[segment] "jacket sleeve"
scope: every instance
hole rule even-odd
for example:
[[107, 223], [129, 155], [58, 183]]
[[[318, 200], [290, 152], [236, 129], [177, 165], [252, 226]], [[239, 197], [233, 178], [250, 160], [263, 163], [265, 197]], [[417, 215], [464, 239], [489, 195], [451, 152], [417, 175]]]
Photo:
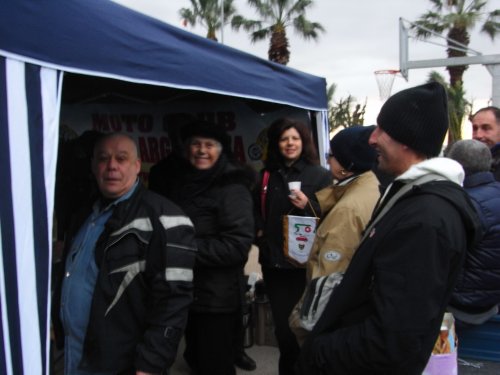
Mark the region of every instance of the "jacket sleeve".
[[[357, 308], [351, 310], [344, 318], [343, 328], [320, 334], [312, 338], [305, 344], [298, 367], [315, 369], [307, 374], [335, 374], [398, 373], [398, 368], [404, 368], [405, 362], [421, 352], [423, 343], [429, 340], [429, 327], [434, 325], [441, 319], [450, 291], [450, 276], [453, 262], [451, 256], [456, 254], [452, 247], [452, 242], [442, 238], [442, 232], [424, 222], [400, 227], [390, 232], [379, 245], [377, 253], [373, 260], [373, 276], [370, 289], [372, 307], [359, 307], [366, 318], [356, 319]], [[357, 256], [362, 256], [362, 248], [360, 248]]]
[[264, 169], [260, 174], [258, 181], [254, 188], [252, 192], [253, 202], [253, 212], [254, 218], [255, 234], [260, 230], [260, 231], [264, 230], [264, 220], [262, 210], [262, 199], [263, 181]]
[[149, 245], [146, 269], [146, 273], [149, 274], [150, 286], [148, 306], [149, 310], [145, 324], [146, 328], [142, 341], [137, 347], [135, 364], [137, 370], [149, 372], [166, 374], [175, 360], [178, 346], [186, 325], [188, 312], [193, 296], [193, 270], [196, 254], [196, 246], [194, 234], [194, 228], [189, 218], [180, 211], [164, 211], [164, 213], [157, 217], [153, 224], [155, 233]]
[[247, 260], [249, 251], [253, 241], [254, 233], [253, 203], [250, 191], [242, 185], [236, 184], [228, 185], [221, 191], [219, 205], [216, 216], [218, 232], [217, 235], [208, 235], [197, 238], [198, 255], [197, 256], [197, 264], [206, 267], [219, 267], [239, 265], [243, 266]]

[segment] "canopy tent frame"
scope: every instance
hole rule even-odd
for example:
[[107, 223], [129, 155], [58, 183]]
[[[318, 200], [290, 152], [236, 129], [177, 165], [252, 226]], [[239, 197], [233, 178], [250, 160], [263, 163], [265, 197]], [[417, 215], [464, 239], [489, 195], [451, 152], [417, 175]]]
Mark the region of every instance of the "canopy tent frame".
[[129, 82], [240, 97], [302, 108], [315, 113], [320, 155], [324, 155], [328, 142], [326, 79], [291, 69], [200, 37], [109, 1], [95, 0], [80, 1], [76, 0], [56, 1], [5, 0], [0, 15], [0, 114], [0, 290], [0, 339], [2, 343], [0, 354], [0, 374], [49, 374], [49, 321], [52, 223], [62, 85], [65, 72], [97, 77], [111, 78]]

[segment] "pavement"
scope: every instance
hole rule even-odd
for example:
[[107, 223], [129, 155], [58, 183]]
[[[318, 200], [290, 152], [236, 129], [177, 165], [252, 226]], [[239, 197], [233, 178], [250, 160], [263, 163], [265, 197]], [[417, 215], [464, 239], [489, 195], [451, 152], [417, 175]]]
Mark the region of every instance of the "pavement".
[[[273, 346], [255, 345], [245, 350], [247, 354], [257, 362], [257, 369], [251, 372], [237, 369], [237, 375], [278, 375], [278, 362], [279, 352], [277, 347]], [[485, 361], [473, 359], [458, 358], [458, 375], [500, 375], [500, 362]], [[176, 361], [171, 369], [170, 375], [191, 375], [189, 369], [182, 356], [184, 348], [184, 343], [182, 342], [178, 352], [178, 356]], [[57, 359], [57, 364], [51, 373], [55, 375], [63, 375], [63, 368], [62, 370], [63, 363], [62, 354]], [[435, 375], [446, 375], [444, 374], [432, 374]]]
[[[257, 369], [251, 372], [237, 369], [237, 375], [278, 375], [278, 362], [279, 352], [277, 347], [271, 346], [266, 346], [254, 345], [246, 350], [247, 354], [257, 362]], [[500, 375], [500, 362], [483, 361], [474, 359], [458, 358], [458, 375]], [[178, 359], [171, 370], [171, 375], [190, 375], [189, 369], [182, 357], [183, 348], [182, 345], [179, 351]], [[431, 374], [434, 375], [456, 375], [454, 374], [443, 374]]]
[[[237, 375], [278, 375], [278, 362], [279, 352], [277, 347], [271, 346], [264, 346], [254, 345], [246, 350], [247, 354], [257, 362], [257, 369], [251, 372], [237, 369]], [[458, 358], [458, 375], [500, 375], [500, 362], [483, 361], [474, 359]], [[189, 369], [182, 357], [183, 348], [180, 347], [178, 359], [171, 370], [171, 375], [190, 375]], [[431, 374], [434, 375], [456, 375], [454, 374], [443, 374]]]
[[[250, 357], [256, 361], [257, 365], [257, 369], [253, 371], [247, 371], [237, 368], [237, 375], [249, 375], [253, 374], [258, 375], [278, 375], [278, 360], [279, 352], [277, 347], [253, 345], [253, 346], [245, 350]], [[183, 343], [181, 343], [176, 361], [171, 369], [170, 375], [190, 375], [190, 370], [186, 363], [182, 357], [183, 349]]]
[[[237, 375], [278, 375], [278, 363], [279, 353], [278, 349], [275, 345], [275, 339], [272, 335], [272, 329], [267, 325], [264, 335], [258, 333], [256, 328], [254, 345], [246, 349], [246, 353], [257, 362], [257, 369], [251, 372], [239, 369], [237, 369]], [[497, 362], [468, 358], [462, 358], [458, 357], [458, 374], [448, 374], [451, 375], [500, 375], [500, 357]], [[184, 343], [182, 340], [178, 352], [177, 359], [170, 371], [170, 375], [191, 375], [189, 369], [182, 356], [184, 349]], [[255, 247], [250, 253], [249, 260], [245, 269], [246, 274], [254, 273], [260, 273], [260, 267], [258, 264], [258, 252]], [[62, 366], [63, 364], [62, 353], [56, 353], [55, 357], [56, 361], [56, 365], [52, 373], [56, 375], [62, 374]], [[442, 373], [435, 373], [434, 375], [449, 375]], [[266, 343], [266, 345], [258, 345], [255, 343]]]
[[[278, 375], [278, 367], [279, 349], [274, 345], [259, 345], [255, 344], [246, 350], [247, 354], [257, 362], [257, 369], [251, 372], [237, 369], [237, 375]], [[448, 374], [451, 375], [500, 375], [500, 357], [497, 362], [466, 358], [458, 358], [457, 363], [458, 374]], [[190, 375], [189, 368], [182, 357], [183, 349], [183, 343], [181, 343], [177, 360], [172, 369], [171, 375]], [[248, 274], [254, 273], [261, 274], [260, 266], [258, 263], [258, 252], [257, 248], [253, 248], [249, 255], [249, 260], [245, 268], [245, 273]], [[267, 343], [274, 341], [267, 336], [271, 333], [267, 331], [263, 340]], [[440, 373], [435, 375], [449, 375]], [[258, 336], [256, 331], [256, 337]]]
[[500, 362], [485, 361], [474, 359], [462, 358], [458, 358], [458, 375], [465, 375], [500, 375]]
[[[278, 365], [279, 351], [275, 344], [275, 337], [268, 337], [273, 334], [270, 331], [268, 326], [265, 333], [260, 335], [255, 331], [255, 341], [260, 342], [272, 343], [274, 345], [259, 345], [255, 344], [245, 350], [250, 357], [256, 361], [257, 365], [257, 369], [253, 371], [247, 371], [237, 368], [237, 375], [278, 375]], [[171, 369], [171, 375], [190, 375], [190, 370], [182, 356], [184, 349], [184, 342], [182, 341], [179, 348], [176, 362]], [[258, 249], [254, 246], [249, 254], [249, 259], [245, 267], [245, 274], [249, 275], [252, 274], [262, 275], [261, 270], [258, 260]], [[269, 310], [266, 314], [270, 314]]]

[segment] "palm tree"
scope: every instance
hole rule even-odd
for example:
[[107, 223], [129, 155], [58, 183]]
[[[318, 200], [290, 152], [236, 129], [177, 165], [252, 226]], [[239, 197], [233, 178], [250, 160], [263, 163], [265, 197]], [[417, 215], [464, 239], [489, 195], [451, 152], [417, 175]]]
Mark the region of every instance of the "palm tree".
[[[190, 0], [191, 8], [184, 8], [180, 9], [179, 13], [186, 26], [188, 24], [194, 27], [198, 23], [207, 29], [207, 38], [212, 40], [217, 41], [216, 33], [223, 25], [221, 21], [221, 8], [219, 0]], [[232, 18], [236, 15], [236, 9], [233, 5], [233, 0], [224, 0], [224, 24], [229, 23]]]
[[288, 39], [286, 33], [287, 27], [291, 27], [300, 35], [307, 40], [311, 39], [315, 40], [319, 37], [319, 32], [324, 30], [321, 24], [307, 20], [306, 17], [306, 9], [313, 4], [313, 0], [248, 0], [249, 5], [255, 8], [262, 20], [248, 20], [237, 16], [232, 18], [231, 26], [237, 30], [242, 27], [247, 31], [251, 31], [251, 41], [254, 42], [270, 37], [270, 46], [268, 52], [268, 56], [269, 60], [285, 65], [289, 62], [290, 55]]
[[335, 83], [333, 83], [327, 88], [328, 110], [329, 131], [332, 132], [341, 127], [346, 128], [357, 125], [364, 125], [364, 117], [366, 109], [366, 103], [362, 106], [357, 102], [353, 111], [352, 106], [357, 100], [349, 94], [347, 98], [341, 98], [338, 102], [334, 102], [334, 94], [337, 87]]
[[[430, 0], [433, 6], [433, 10], [424, 14], [411, 26], [416, 32], [418, 37], [428, 39], [432, 35], [431, 31], [440, 34], [447, 30], [447, 53], [448, 57], [461, 57], [467, 55], [462, 46], [468, 46], [470, 41], [470, 36], [469, 32], [478, 22], [483, 21], [481, 31], [487, 34], [493, 41], [500, 28], [500, 10], [498, 9], [486, 14], [484, 10], [489, 0]], [[463, 83], [463, 74], [468, 66], [449, 66], [447, 69], [449, 73], [451, 87], [456, 88]]]
[[448, 147], [458, 140], [462, 139], [462, 123], [465, 116], [471, 112], [471, 103], [465, 99], [465, 91], [463, 88], [462, 84], [456, 84], [454, 87], [446, 83], [444, 77], [434, 70], [429, 75], [427, 83], [434, 81], [443, 85], [447, 91], [448, 101], [449, 126], [448, 139]]

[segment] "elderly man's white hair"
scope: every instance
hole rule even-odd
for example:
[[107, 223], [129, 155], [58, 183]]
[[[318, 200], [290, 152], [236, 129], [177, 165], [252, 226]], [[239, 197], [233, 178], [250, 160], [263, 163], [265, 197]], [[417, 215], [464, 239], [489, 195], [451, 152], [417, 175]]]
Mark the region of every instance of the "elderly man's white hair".
[[460, 140], [453, 144], [448, 152], [447, 157], [457, 161], [462, 165], [466, 175], [468, 175], [480, 172], [490, 171], [492, 158], [490, 150], [484, 143], [476, 140]]

